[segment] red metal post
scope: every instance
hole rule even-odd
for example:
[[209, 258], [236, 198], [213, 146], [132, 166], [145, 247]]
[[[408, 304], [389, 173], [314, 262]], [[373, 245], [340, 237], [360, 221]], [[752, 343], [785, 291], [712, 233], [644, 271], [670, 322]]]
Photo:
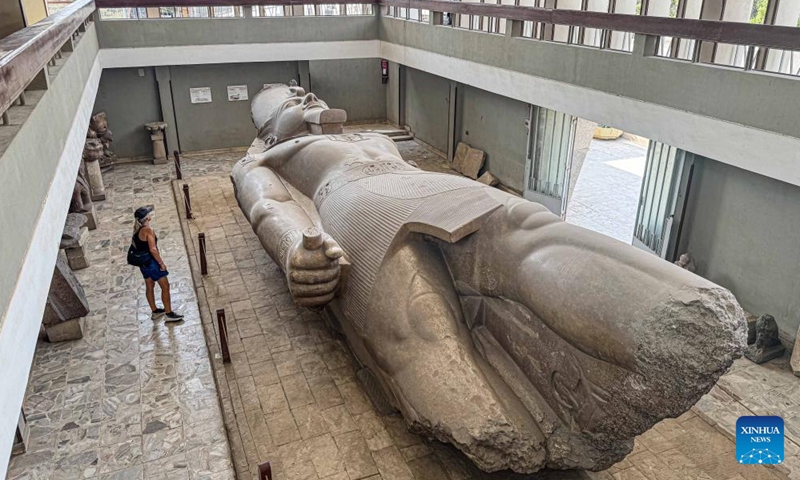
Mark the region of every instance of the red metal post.
[[176, 174], [176, 178], [180, 181], [183, 177], [182, 174], [181, 163], [180, 154], [178, 150], [174, 150], [173, 154], [174, 156], [174, 162]]
[[259, 480], [272, 480], [272, 475], [270, 462], [266, 462], [259, 464], [258, 468], [259, 474]]
[[198, 233], [199, 250], [200, 260], [201, 275], [207, 275], [208, 272], [206, 254], [206, 244], [205, 237], [204, 233]]
[[189, 187], [186, 183], [183, 186], [184, 199], [185, 203], [186, 219], [192, 219], [191, 204], [190, 200]]
[[[230, 363], [230, 355], [228, 347], [228, 341], [227, 328], [224, 309], [218, 309], [217, 312], [218, 327], [220, 340], [220, 348], [224, 363]], [[270, 475], [271, 478], [271, 472]]]

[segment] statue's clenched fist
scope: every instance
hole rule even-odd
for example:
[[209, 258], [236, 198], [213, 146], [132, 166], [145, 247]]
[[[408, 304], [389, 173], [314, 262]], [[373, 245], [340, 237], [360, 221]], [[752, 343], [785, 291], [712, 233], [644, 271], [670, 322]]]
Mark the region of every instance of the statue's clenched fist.
[[343, 256], [343, 251], [335, 240], [315, 227], [309, 227], [303, 231], [302, 236], [288, 251], [285, 270], [290, 292], [296, 304], [300, 306], [311, 307], [322, 307], [333, 299], [339, 284], [340, 276], [339, 258]]

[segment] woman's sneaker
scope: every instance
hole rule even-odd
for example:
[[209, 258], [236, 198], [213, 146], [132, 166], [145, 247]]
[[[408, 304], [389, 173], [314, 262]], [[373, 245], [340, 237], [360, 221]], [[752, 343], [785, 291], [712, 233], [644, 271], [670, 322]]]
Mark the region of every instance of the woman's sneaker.
[[159, 308], [157, 309], [152, 311], [151, 318], [152, 320], [156, 320], [165, 314], [165, 310], [163, 308]]
[[184, 320], [184, 316], [174, 311], [172, 312], [166, 313], [165, 323], [166, 322], [176, 322]]

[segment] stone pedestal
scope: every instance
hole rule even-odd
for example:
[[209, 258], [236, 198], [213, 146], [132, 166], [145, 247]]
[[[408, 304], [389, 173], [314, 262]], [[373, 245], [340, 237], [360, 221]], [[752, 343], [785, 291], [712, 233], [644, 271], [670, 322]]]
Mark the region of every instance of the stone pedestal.
[[82, 287], [75, 276], [60, 255], [57, 260], [49, 290], [44, 315], [42, 320], [48, 339], [52, 342], [78, 339], [82, 338], [82, 332], [80, 319], [89, 313], [89, 307]]
[[153, 150], [153, 164], [163, 164], [167, 163], [167, 155], [164, 140], [164, 136], [167, 125], [165, 122], [152, 122], [144, 125], [145, 129], [147, 129], [150, 134]]
[[20, 414], [12, 448], [11, 455], [13, 456], [22, 454], [26, 452], [29, 443], [30, 435], [30, 429], [27, 423], [24, 412], [21, 411]]
[[73, 270], [77, 270], [89, 267], [89, 261], [86, 255], [84, 245], [88, 236], [87, 217], [85, 214], [72, 213], [68, 215], [61, 241], [60, 248], [64, 249], [66, 254], [69, 267]]
[[97, 227], [97, 218], [96, 209], [93, 203], [89, 210], [85, 212], [82, 212], [87, 218], [85, 225], [89, 230], [95, 230]]
[[49, 326], [45, 326], [45, 332], [48, 338], [48, 341], [52, 343], [64, 341], [75, 340], [83, 338], [82, 330], [84, 318], [75, 318]]

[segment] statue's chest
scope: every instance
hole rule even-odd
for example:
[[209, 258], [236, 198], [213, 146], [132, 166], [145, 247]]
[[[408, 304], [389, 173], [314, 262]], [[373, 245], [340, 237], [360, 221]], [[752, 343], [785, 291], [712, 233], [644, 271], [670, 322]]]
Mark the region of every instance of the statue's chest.
[[344, 182], [338, 179], [329, 191], [317, 195], [315, 201], [325, 230], [336, 239], [343, 248], [351, 265], [347, 286], [341, 300], [343, 311], [359, 333], [363, 332], [371, 293], [382, 264], [393, 243], [402, 239], [409, 232], [427, 233], [448, 241], [455, 241], [476, 230], [480, 220], [500, 205], [484, 193], [484, 186], [463, 177], [419, 171], [386, 170], [385, 166], [372, 164], [363, 166], [368, 173]]

